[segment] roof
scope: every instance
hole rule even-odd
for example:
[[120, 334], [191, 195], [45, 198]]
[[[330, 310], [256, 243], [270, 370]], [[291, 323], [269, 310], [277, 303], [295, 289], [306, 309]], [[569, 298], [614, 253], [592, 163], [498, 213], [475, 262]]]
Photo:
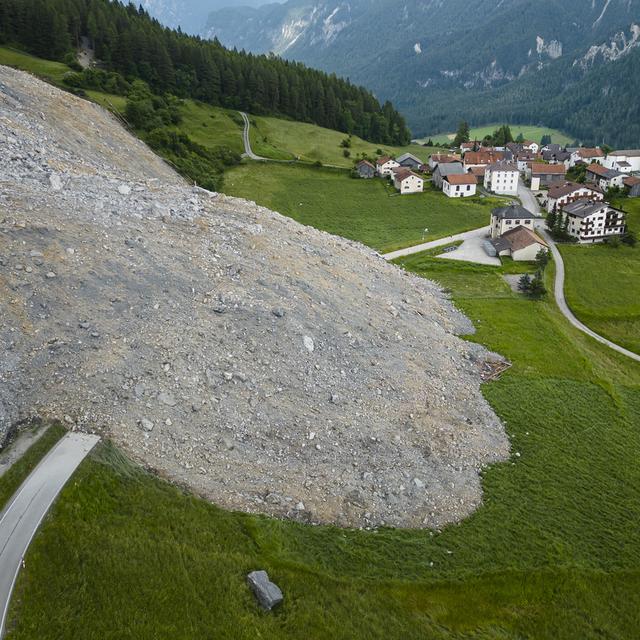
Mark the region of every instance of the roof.
[[463, 174], [451, 174], [444, 177], [444, 179], [448, 182], [453, 185], [468, 185], [477, 184], [476, 176], [470, 173]]
[[629, 162], [625, 161], [619, 161], [616, 163], [618, 167], [630, 167], [632, 166]]
[[413, 177], [417, 178], [423, 182], [423, 177], [419, 176], [407, 168], [403, 168], [402, 170], [395, 172], [394, 179], [402, 182], [408, 178]]
[[532, 171], [532, 174], [548, 175], [552, 174], [557, 175], [563, 175], [567, 172], [564, 164], [553, 165], [541, 163], [532, 163], [531, 167]]
[[579, 156], [583, 158], [604, 157], [605, 155], [601, 148], [579, 148], [576, 152]]
[[489, 171], [500, 171], [519, 172], [518, 168], [513, 164], [506, 162], [497, 162], [487, 166], [485, 169]]
[[395, 161], [394, 159], [388, 156], [381, 156], [376, 160], [376, 164], [380, 166], [384, 165], [385, 164], [390, 161]]
[[626, 186], [631, 187], [640, 184], [640, 177], [632, 176], [628, 176], [623, 179], [623, 182]]
[[464, 160], [465, 164], [482, 164], [487, 165], [498, 161], [504, 159], [504, 153], [497, 151], [488, 151], [479, 151], [475, 152], [471, 151], [466, 153]]
[[482, 165], [484, 166], [471, 167], [469, 170], [470, 173], [477, 177], [484, 177], [486, 170], [486, 166]]
[[582, 184], [571, 182], [565, 182], [564, 184], [551, 187], [548, 192], [548, 197], [554, 199], [560, 198], [582, 189], [587, 189], [593, 192], [602, 193], [595, 185], [587, 184]]
[[461, 160], [460, 156], [453, 154], [431, 154], [430, 159], [435, 163], [445, 163], [460, 162]]
[[498, 254], [499, 253], [505, 250], [511, 249], [511, 245], [508, 239], [501, 237], [489, 240], [490, 244], [494, 247]]
[[630, 149], [628, 150], [620, 150], [614, 151], [608, 154], [610, 156], [619, 156], [636, 157], [640, 157], [640, 149]]
[[365, 159], [363, 159], [359, 161], [356, 166], [361, 167], [359, 166], [365, 165], [373, 169], [375, 168], [373, 164], [367, 160]]
[[439, 163], [437, 169], [442, 177], [454, 174], [464, 174], [465, 170], [461, 164], [456, 162], [457, 163]]
[[492, 215], [500, 219], [533, 219], [538, 217], [519, 204], [514, 203], [507, 206], [496, 208], [492, 210]]
[[534, 244], [539, 244], [546, 247], [548, 246], [546, 242], [531, 230], [526, 228], [521, 225], [519, 225], [502, 234], [501, 239], [508, 242], [512, 251], [518, 251]]
[[406, 153], [396, 158], [396, 162], [401, 163], [405, 160], [410, 159], [414, 160], [417, 164], [423, 164], [423, 161], [414, 155], [410, 153]]
[[604, 208], [611, 210], [615, 209], [606, 203], [585, 199], [580, 199], [563, 207], [563, 211], [575, 217], [584, 218], [598, 212]]
[[596, 163], [592, 163], [587, 167], [587, 171], [605, 179], [609, 179], [624, 175], [619, 172], [602, 166]]

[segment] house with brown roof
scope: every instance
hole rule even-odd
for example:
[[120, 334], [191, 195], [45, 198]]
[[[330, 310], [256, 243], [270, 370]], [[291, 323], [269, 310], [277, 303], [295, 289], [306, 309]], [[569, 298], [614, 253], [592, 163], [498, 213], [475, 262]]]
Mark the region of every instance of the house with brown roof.
[[373, 178], [375, 176], [376, 170], [375, 166], [370, 162], [365, 159], [358, 161], [355, 169], [357, 174], [360, 178], [369, 179]]
[[597, 185], [601, 190], [605, 191], [614, 187], [622, 188], [625, 174], [613, 169], [608, 168], [599, 164], [593, 163], [587, 167], [585, 176], [587, 180]]
[[598, 147], [592, 148], [584, 148], [580, 147], [571, 153], [570, 166], [572, 167], [581, 162], [586, 164], [590, 164], [598, 162], [602, 163], [605, 157], [603, 150]]
[[553, 185], [565, 182], [566, 168], [564, 164], [549, 164], [532, 162], [529, 171], [529, 176], [531, 180], [531, 189], [535, 191], [544, 186], [549, 187]]
[[519, 225], [505, 232], [500, 236], [489, 241], [498, 256], [509, 256], [515, 261], [534, 261], [540, 251], [548, 252], [548, 244], [532, 230], [521, 225]]
[[486, 166], [504, 160], [505, 156], [504, 152], [492, 150], [482, 150], [475, 152], [471, 151], [466, 153], [463, 160], [465, 170], [468, 170], [473, 167]]
[[540, 150], [540, 145], [537, 143], [533, 141], [528, 141], [526, 140], [521, 143], [523, 149], [528, 151], [534, 154], [537, 154]]
[[442, 185], [442, 189], [445, 195], [452, 198], [457, 197], [468, 197], [476, 195], [477, 187], [477, 179], [472, 173], [464, 173], [462, 174], [450, 174], [443, 177]]
[[457, 154], [432, 154], [429, 159], [428, 163], [432, 173], [439, 164], [449, 164], [458, 162], [462, 162], [461, 156]]
[[579, 199], [589, 199], [595, 201], [604, 201], [604, 195], [600, 189], [594, 184], [581, 184], [567, 181], [562, 184], [555, 185], [549, 188], [547, 195], [546, 208], [548, 212], [560, 209], [564, 206]]
[[623, 179], [623, 183], [624, 187], [628, 190], [628, 197], [640, 197], [640, 177], [632, 176], [628, 176]]
[[388, 156], [381, 156], [376, 161], [376, 173], [381, 177], [387, 177], [391, 176], [393, 169], [400, 166], [398, 162], [394, 159]]
[[473, 175], [477, 178], [478, 183], [484, 183], [484, 178], [486, 170], [486, 166], [481, 166], [477, 167], [471, 167], [468, 172]]
[[424, 178], [411, 171], [410, 169], [403, 167], [399, 167], [393, 173], [393, 179], [394, 187], [399, 191], [401, 195], [423, 192], [424, 187]]

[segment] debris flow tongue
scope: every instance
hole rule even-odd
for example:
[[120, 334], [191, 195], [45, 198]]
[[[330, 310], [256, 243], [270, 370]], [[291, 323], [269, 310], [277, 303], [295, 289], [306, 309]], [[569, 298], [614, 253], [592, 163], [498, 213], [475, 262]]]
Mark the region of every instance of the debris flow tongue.
[[480, 467], [509, 455], [504, 429], [480, 393], [482, 363], [493, 358], [481, 347], [456, 337], [473, 329], [434, 283], [408, 275], [361, 245], [320, 232], [248, 202], [192, 188], [100, 108], [14, 70], [0, 67], [0, 316], [0, 432], [27, 415], [55, 416], [80, 428], [101, 429], [135, 459], [225, 507], [342, 526], [436, 527], [468, 516], [481, 502]]

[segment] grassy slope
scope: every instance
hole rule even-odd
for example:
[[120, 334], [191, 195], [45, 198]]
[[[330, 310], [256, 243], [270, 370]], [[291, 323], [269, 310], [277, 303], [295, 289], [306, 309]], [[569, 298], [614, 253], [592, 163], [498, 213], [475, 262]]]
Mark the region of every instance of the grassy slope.
[[[472, 517], [441, 532], [381, 530], [375, 533], [314, 527], [221, 511], [125, 463], [108, 447], [101, 448], [80, 468], [32, 545], [11, 610], [12, 640], [131, 638], [386, 638], [493, 638], [629, 639], [636, 636], [640, 595], [640, 467], [640, 368], [569, 327], [551, 301], [533, 302], [510, 292], [498, 269], [446, 261], [419, 254], [405, 260], [407, 267], [442, 282], [479, 328], [474, 339], [507, 356], [514, 365], [500, 380], [484, 386], [484, 394], [508, 426], [514, 454], [511, 461], [484, 470], [485, 503]], [[265, 567], [284, 590], [286, 600], [281, 610], [267, 616], [257, 609], [243, 581], [246, 571]]]
[[250, 199], [301, 222], [329, 232], [362, 242], [381, 251], [388, 251], [419, 243], [424, 229], [429, 228], [427, 239], [437, 238], [489, 224], [490, 209], [499, 201], [493, 198], [474, 198], [463, 201], [449, 199], [440, 192], [429, 190], [422, 194], [400, 196], [383, 180], [362, 180], [350, 178], [346, 171], [289, 165], [250, 163], [232, 169], [225, 174], [224, 191], [231, 195]]
[[[629, 349], [640, 354], [640, 246], [633, 248], [623, 246], [612, 248], [604, 245], [586, 246], [565, 245], [560, 247], [566, 267], [566, 277], [565, 292], [569, 305], [578, 318], [594, 330]], [[627, 225], [640, 236], [640, 198], [619, 201], [627, 213]]]
[[281, 159], [291, 159], [297, 155], [302, 161], [317, 162], [349, 168], [353, 165], [353, 158], [363, 153], [375, 158], [377, 149], [382, 149], [383, 153], [396, 156], [409, 151], [426, 162], [433, 149], [414, 144], [404, 147], [386, 146], [368, 142], [356, 137], [352, 137], [351, 158], [345, 158], [340, 144], [347, 136], [343, 133], [309, 124], [268, 117], [260, 117], [252, 116], [251, 139], [254, 153], [265, 157]]
[[67, 431], [61, 425], [52, 425], [45, 434], [28, 449], [20, 459], [16, 461], [6, 473], [0, 477], [0, 512], [15, 492], [33, 469], [44, 456]]
[[62, 63], [46, 60], [12, 49], [5, 47], [0, 47], [0, 64], [14, 67], [29, 72], [54, 84], [61, 85], [64, 74], [72, 70], [68, 66]]
[[[514, 138], [521, 132], [525, 139], [540, 142], [543, 135], [550, 134], [552, 137], [552, 142], [560, 144], [570, 144], [574, 140], [559, 130], [549, 128], [530, 125], [510, 125]], [[470, 133], [472, 139], [482, 140], [487, 135], [491, 135], [501, 124], [491, 124], [480, 127], [471, 128]], [[453, 140], [455, 133], [440, 133], [436, 135], [428, 136], [434, 141], [442, 141]]]

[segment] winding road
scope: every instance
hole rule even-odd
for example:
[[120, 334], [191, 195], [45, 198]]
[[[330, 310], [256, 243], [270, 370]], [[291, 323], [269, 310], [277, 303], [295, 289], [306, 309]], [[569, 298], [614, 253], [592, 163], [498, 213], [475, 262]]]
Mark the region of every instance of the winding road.
[[244, 124], [243, 134], [242, 134], [245, 152], [244, 155], [249, 158], [253, 160], [260, 161], [266, 161], [269, 159], [256, 155], [251, 148], [250, 137], [249, 133], [250, 131], [250, 121], [248, 115], [244, 112], [240, 111]]
[[40, 462], [23, 483], [0, 516], [0, 638], [3, 636], [11, 594], [19, 571], [24, 563], [24, 556], [31, 541], [44, 517], [61, 490], [78, 466], [100, 439], [97, 436], [79, 433], [68, 433], [58, 442]]

